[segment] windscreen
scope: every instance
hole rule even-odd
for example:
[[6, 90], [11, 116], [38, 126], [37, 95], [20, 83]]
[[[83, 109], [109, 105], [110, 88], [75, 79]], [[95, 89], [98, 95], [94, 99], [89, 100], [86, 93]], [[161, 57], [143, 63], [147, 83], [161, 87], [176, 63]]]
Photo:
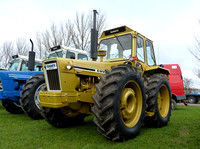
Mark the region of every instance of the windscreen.
[[[28, 67], [27, 63], [28, 65], [28, 62], [24, 60], [22, 60], [21, 67], [22, 68], [19, 70], [23, 71], [29, 71]], [[37, 67], [37, 64], [39, 63], [35, 62], [34, 69], [34, 71], [39, 71], [39, 67]]]
[[12, 60], [8, 69], [8, 70], [13, 71], [17, 71], [19, 63], [19, 59], [16, 59]]
[[87, 55], [83, 54], [78, 54], [78, 59], [81, 60], [88, 60], [88, 59]]
[[115, 36], [115, 37], [103, 40], [100, 42], [99, 49], [103, 49], [106, 50], [106, 57], [105, 55], [104, 60], [106, 60], [116, 58], [122, 58], [129, 59], [131, 55], [132, 43], [132, 36], [131, 34], [128, 34], [120, 36]]
[[47, 58], [56, 58], [57, 57], [62, 58], [63, 56], [63, 55], [62, 51], [57, 51], [59, 52], [54, 51], [56, 52], [49, 54], [49, 57]]

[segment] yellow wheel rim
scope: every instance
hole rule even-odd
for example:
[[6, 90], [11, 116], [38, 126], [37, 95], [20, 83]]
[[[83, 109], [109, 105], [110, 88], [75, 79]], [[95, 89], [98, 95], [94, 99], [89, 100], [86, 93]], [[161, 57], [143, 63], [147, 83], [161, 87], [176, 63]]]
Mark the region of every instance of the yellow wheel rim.
[[142, 109], [142, 93], [140, 88], [138, 84], [134, 81], [130, 81], [128, 82], [127, 82], [123, 90], [121, 95], [120, 108], [121, 117], [123, 122], [126, 126], [131, 128], [132, 127], [136, 125], [140, 118]]
[[162, 85], [160, 88], [158, 96], [158, 108], [159, 112], [162, 117], [166, 117], [168, 115], [170, 103], [170, 98], [168, 89], [166, 85]]

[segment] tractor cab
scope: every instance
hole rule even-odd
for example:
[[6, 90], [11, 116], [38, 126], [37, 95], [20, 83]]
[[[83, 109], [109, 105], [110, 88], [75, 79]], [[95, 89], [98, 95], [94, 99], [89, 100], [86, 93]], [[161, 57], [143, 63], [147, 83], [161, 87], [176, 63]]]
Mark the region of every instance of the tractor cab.
[[50, 49], [51, 52], [49, 54], [48, 59], [53, 58], [59, 57], [60, 58], [78, 59], [81, 60], [88, 60], [89, 58], [89, 56], [87, 52], [82, 50], [76, 49], [70, 47], [62, 46], [64, 45], [60, 45], [56, 46]]
[[[29, 71], [28, 68], [27, 64], [28, 62], [28, 57], [26, 56], [19, 55], [15, 55], [11, 57], [14, 59], [11, 60], [8, 70], [11, 71]], [[36, 59], [35, 62], [35, 67], [34, 67], [35, 69], [33, 70], [38, 71], [40, 70], [39, 64], [40, 65], [42, 64], [42, 60], [38, 59]]]
[[103, 60], [106, 61], [120, 60], [129, 60], [133, 62], [135, 66], [145, 69], [150, 66], [156, 66], [156, 62], [153, 45], [153, 42], [144, 36], [126, 26], [122, 26], [111, 30], [104, 31], [101, 37], [100, 36], [100, 40], [98, 48], [98, 54], [101, 58], [102, 54], [102, 48], [105, 54], [102, 56], [104, 56]]

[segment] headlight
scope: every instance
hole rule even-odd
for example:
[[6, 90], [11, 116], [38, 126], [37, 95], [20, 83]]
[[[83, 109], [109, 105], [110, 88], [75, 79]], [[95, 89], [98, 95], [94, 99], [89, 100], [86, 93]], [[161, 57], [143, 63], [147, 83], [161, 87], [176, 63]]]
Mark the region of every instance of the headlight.
[[68, 61], [66, 68], [69, 70], [73, 68], [72, 64], [69, 62]]

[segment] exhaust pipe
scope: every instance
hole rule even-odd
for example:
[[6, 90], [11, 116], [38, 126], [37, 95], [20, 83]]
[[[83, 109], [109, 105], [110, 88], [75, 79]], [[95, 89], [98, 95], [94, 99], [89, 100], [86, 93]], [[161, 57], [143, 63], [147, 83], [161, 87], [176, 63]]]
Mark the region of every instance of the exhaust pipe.
[[96, 29], [96, 14], [98, 14], [97, 10], [93, 10], [93, 28], [91, 30], [91, 57], [93, 61], [96, 61], [97, 59], [97, 51], [98, 37], [98, 31]]
[[34, 46], [32, 41], [30, 38], [31, 45], [32, 43], [31, 51], [29, 51], [28, 65], [28, 69], [31, 71], [35, 70], [34, 69], [35, 63], [35, 52], [33, 50]]

